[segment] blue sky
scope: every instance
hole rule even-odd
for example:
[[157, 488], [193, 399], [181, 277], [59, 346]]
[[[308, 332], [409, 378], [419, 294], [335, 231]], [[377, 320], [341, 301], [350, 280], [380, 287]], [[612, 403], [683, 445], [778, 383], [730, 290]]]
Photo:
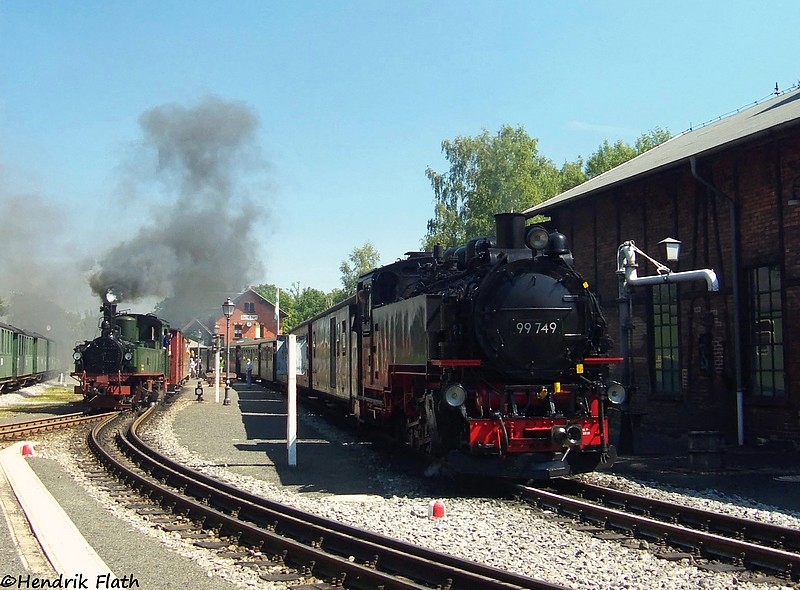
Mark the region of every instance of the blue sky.
[[[327, 291], [340, 285], [339, 265], [354, 248], [371, 240], [385, 264], [418, 247], [433, 211], [433, 193], [424, 172], [428, 166], [442, 173], [449, 167], [441, 154], [441, 141], [520, 124], [539, 141], [540, 153], [559, 164], [592, 154], [604, 140], [632, 142], [642, 133], [659, 126], [676, 134], [768, 97], [776, 84], [784, 91], [800, 80], [797, 58], [800, 2], [610, 1], [606, 2], [484, 1], [168, 2], [59, 2], [0, 0], [0, 196], [3, 215], [13, 215], [20, 226], [40, 228], [36, 243], [21, 235], [18, 249], [6, 247], [0, 265], [6, 288], [23, 289], [25, 280], [41, 287], [55, 263], [61, 270], [62, 289], [78, 307], [90, 297], [86, 277], [93, 255], [136, 236], [140, 227], [162, 223], [158, 215], [180, 199], [163, 186], [126, 200], [136, 145], [143, 143], [142, 114], [169, 104], [190, 110], [210, 97], [243, 106], [257, 116], [258, 177], [242, 187], [264, 212], [251, 231], [254, 264], [245, 284], [274, 283], [285, 289], [294, 283]], [[47, 261], [26, 267], [8, 258], [32, 254]], [[197, 231], [225, 239], [224, 228], [197, 227]]]

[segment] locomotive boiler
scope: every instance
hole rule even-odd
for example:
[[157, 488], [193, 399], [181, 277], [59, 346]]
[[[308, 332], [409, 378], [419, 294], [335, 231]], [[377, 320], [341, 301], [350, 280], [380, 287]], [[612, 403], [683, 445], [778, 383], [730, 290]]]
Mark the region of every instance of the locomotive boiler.
[[109, 291], [104, 298], [101, 310], [100, 335], [93, 340], [77, 344], [74, 353], [75, 369], [72, 375], [80, 382], [75, 387], [75, 393], [82, 395], [89, 406], [98, 409], [123, 409], [134, 408], [160, 400], [168, 387], [183, 380], [186, 374], [181, 359], [188, 356], [188, 348], [180, 332], [172, 330], [166, 322], [151, 314], [118, 313], [115, 295]]
[[457, 472], [527, 479], [542, 479], [588, 471], [613, 463], [616, 453], [609, 441], [608, 406], [624, 402], [625, 388], [609, 379], [609, 365], [620, 360], [607, 355], [612, 342], [606, 336], [606, 323], [596, 298], [575, 268], [565, 235], [536, 226], [526, 227], [523, 214], [497, 214], [495, 236], [473, 239], [463, 247], [430, 253], [407, 253], [407, 258], [377, 269], [360, 278], [355, 309], [359, 386], [350, 399], [351, 411], [360, 418], [381, 421], [406, 443], [441, 457]]

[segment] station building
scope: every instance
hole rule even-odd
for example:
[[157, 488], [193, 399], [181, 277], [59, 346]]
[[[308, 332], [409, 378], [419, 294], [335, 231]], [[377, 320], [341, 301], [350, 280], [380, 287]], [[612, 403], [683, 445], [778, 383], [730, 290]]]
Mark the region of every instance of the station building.
[[[577, 268], [599, 296], [617, 349], [625, 352], [619, 375], [631, 386], [630, 402], [621, 419], [634, 429], [635, 452], [649, 452], [685, 444], [689, 432], [720, 431], [728, 444], [761, 444], [776, 442], [800, 447], [800, 89], [795, 88], [708, 124], [686, 132], [609, 171], [524, 212], [530, 217], [541, 215], [551, 218], [548, 226], [568, 236]], [[705, 281], [669, 282], [623, 288], [625, 274], [619, 271], [620, 246], [629, 242], [676, 273], [699, 269], [713, 269], [720, 287], [714, 292]], [[661, 243], [666, 237], [681, 241], [679, 262], [666, 262]], [[638, 276], [670, 274], [640, 255], [636, 260]]]
[[[270, 302], [251, 287], [242, 293], [230, 299], [234, 305], [229, 322], [223, 312], [221, 304], [217, 315], [204, 322], [194, 319], [181, 328], [181, 331], [194, 341], [200, 342], [204, 347], [211, 344], [216, 336], [225, 337], [229, 328], [231, 342], [252, 339], [265, 339], [274, 338], [279, 332], [286, 314], [280, 311], [277, 304]], [[276, 311], [280, 314], [281, 321], [279, 323]]]
[[[231, 299], [234, 304], [233, 314], [230, 318], [230, 334], [231, 342], [242, 340], [274, 338], [279, 332], [279, 324], [276, 314], [276, 304], [269, 301], [251, 287], [242, 293]], [[222, 313], [211, 323], [218, 329], [218, 333], [224, 335], [226, 331], [226, 316]]]

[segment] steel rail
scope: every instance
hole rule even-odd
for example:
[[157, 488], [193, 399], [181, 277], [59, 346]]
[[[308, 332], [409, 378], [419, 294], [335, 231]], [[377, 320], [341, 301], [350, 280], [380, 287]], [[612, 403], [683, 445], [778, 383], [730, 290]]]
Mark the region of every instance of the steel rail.
[[106, 417], [106, 414], [95, 414], [73, 413], [47, 418], [42, 418], [0, 425], [0, 439], [12, 439], [24, 437], [42, 431], [47, 431], [80, 424], [86, 424], [98, 421]]
[[637, 512], [649, 517], [661, 519], [676, 524], [681, 524], [720, 534], [761, 544], [776, 546], [789, 551], [800, 551], [800, 530], [705, 510], [656, 499], [639, 496], [626, 492], [602, 487], [573, 480], [553, 481], [550, 487], [561, 493], [569, 493], [587, 500], [599, 502], [612, 507], [616, 506], [630, 512]]
[[106, 425], [96, 426], [90, 437], [90, 445], [102, 462], [125, 479], [145, 489], [154, 489], [153, 477], [181, 492], [160, 485], [150, 496], [160, 498], [161, 505], [176, 506], [204, 522], [204, 528], [216, 526], [272, 554], [283, 555], [286, 562], [310, 568], [319, 575], [345, 580], [345, 587], [363, 589], [385, 588], [410, 589], [444, 588], [453, 590], [478, 588], [501, 589], [567, 590], [563, 587], [424, 549], [303, 512], [248, 493], [175, 463], [149, 448], [136, 434], [137, 427], [150, 415], [149, 410], [139, 418], [126, 434], [118, 433], [115, 440], [121, 451], [151, 476], [146, 477], [119, 463], [99, 442], [99, 433]]
[[800, 579], [800, 554], [714, 534], [705, 531], [692, 529], [640, 515], [626, 513], [618, 510], [540, 489], [519, 485], [518, 489], [524, 498], [535, 503], [541, 507], [546, 507], [564, 515], [570, 515], [583, 521], [595, 522], [600, 528], [621, 530], [636, 536], [698, 552], [709, 558], [737, 562], [755, 569], [766, 570], [796, 580]]

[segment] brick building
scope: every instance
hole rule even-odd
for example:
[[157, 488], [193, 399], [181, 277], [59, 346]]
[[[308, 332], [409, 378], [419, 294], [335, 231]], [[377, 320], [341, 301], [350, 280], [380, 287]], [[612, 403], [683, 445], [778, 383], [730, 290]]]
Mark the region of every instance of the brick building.
[[[279, 330], [279, 325], [275, 315], [276, 305], [263, 297], [251, 287], [231, 300], [234, 304], [233, 314], [230, 319], [230, 334], [231, 342], [250, 339], [274, 338]], [[227, 328], [226, 317], [222, 312], [222, 304], [220, 304], [219, 315], [213, 318], [211, 325], [217, 329], [219, 334], [224, 336]], [[281, 319], [285, 316], [282, 312]]]
[[[568, 235], [576, 267], [599, 294], [615, 343], [628, 339], [630, 346], [623, 372], [634, 387], [626, 416], [635, 422], [637, 453], [683, 445], [688, 431], [720, 430], [729, 444], [774, 441], [800, 441], [800, 345], [800, 89], [796, 89], [679, 136], [526, 212], [530, 216], [541, 214], [551, 217], [550, 227]], [[703, 282], [668, 283], [632, 288], [630, 329], [620, 329], [620, 280], [617, 270], [618, 246], [629, 240], [655, 260], [665, 261], [659, 242], [668, 236], [682, 241], [680, 262], [668, 264], [673, 272], [710, 268], [717, 273], [720, 291], [712, 293]], [[639, 256], [638, 276], [657, 275], [654, 265]]]

